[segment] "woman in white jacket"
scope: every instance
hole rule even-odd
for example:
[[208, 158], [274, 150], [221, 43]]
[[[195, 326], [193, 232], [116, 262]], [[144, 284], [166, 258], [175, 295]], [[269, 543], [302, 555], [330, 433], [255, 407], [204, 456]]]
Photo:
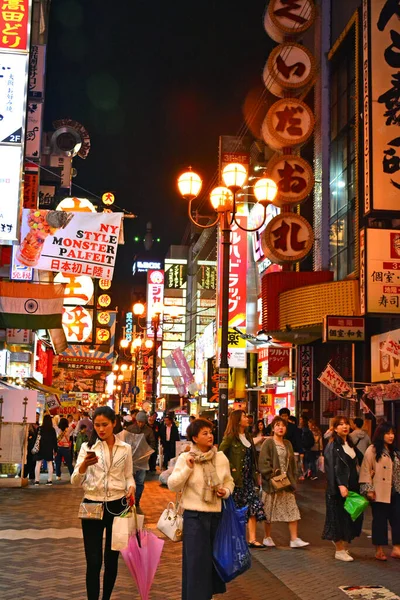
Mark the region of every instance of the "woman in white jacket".
[[184, 509], [183, 550], [182, 600], [210, 600], [214, 594], [225, 593], [226, 587], [213, 566], [213, 543], [221, 515], [222, 505], [221, 498], [226, 498], [233, 492], [234, 484], [230, 471], [229, 462], [223, 452], [217, 451], [213, 444], [212, 423], [205, 419], [198, 418], [190, 424], [187, 431], [188, 440], [192, 442], [191, 450], [180, 455], [173, 471], [168, 480], [169, 489], [176, 492], [183, 491], [181, 502]]
[[129, 501], [132, 505], [135, 491], [135, 485], [133, 474], [131, 446], [115, 437], [113, 431], [116, 420], [115, 412], [109, 406], [103, 406], [96, 409], [93, 418], [93, 431], [89, 442], [82, 444], [74, 471], [71, 477], [71, 484], [76, 485], [82, 485], [84, 492], [84, 503], [101, 502], [104, 506], [103, 519], [82, 519], [82, 526], [87, 567], [86, 578], [87, 600], [98, 600], [100, 593], [100, 572], [103, 560], [102, 542], [104, 529], [106, 529], [106, 540], [104, 554], [104, 571], [102, 600], [109, 600], [113, 589], [117, 574], [119, 552], [111, 550], [112, 525], [114, 517], [122, 513]]

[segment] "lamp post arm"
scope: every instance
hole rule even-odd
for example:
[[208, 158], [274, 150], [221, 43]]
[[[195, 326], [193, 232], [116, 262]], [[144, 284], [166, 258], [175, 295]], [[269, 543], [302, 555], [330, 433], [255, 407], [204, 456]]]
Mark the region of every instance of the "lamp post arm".
[[188, 210], [188, 215], [191, 222], [198, 227], [203, 228], [201, 229], [206, 229], [214, 227], [218, 224], [219, 220], [219, 216], [218, 214], [216, 219], [213, 223], [205, 225], [203, 224], [198, 223], [192, 216], [191, 212], [192, 200], [189, 201]]
[[236, 214], [233, 215], [233, 219], [232, 220], [236, 225], [238, 227], [242, 230], [249, 233], [255, 232], [259, 230], [264, 224], [266, 220], [267, 214], [266, 210], [267, 210], [266, 206], [264, 204], [264, 214], [262, 223], [257, 225], [256, 227], [251, 229], [245, 228], [239, 224], [237, 220], [236, 219]]

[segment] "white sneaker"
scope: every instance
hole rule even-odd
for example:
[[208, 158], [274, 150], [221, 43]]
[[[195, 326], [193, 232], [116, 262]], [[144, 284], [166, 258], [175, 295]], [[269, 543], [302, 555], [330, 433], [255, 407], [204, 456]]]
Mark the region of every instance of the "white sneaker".
[[350, 562], [354, 561], [354, 558], [345, 550], [341, 550], [343, 551], [336, 551], [335, 554], [335, 559], [340, 560], [346, 562]]
[[293, 548], [301, 548], [305, 547], [309, 545], [309, 543], [304, 541], [300, 538], [296, 538], [295, 540], [290, 541], [290, 547]]
[[56, 480], [59, 481], [61, 480], [61, 476], [56, 476]]
[[265, 547], [275, 547], [275, 544], [271, 537], [265, 537], [262, 542]]

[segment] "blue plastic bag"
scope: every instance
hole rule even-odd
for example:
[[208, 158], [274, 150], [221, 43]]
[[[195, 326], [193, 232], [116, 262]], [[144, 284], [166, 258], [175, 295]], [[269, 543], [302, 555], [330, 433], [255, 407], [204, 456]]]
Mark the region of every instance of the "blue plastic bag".
[[231, 581], [246, 571], [251, 567], [251, 557], [246, 538], [246, 522], [247, 506], [243, 508], [237, 509], [231, 496], [227, 500], [223, 500], [223, 508], [221, 520], [218, 527], [214, 542], [213, 553], [214, 566], [222, 580], [226, 583]]

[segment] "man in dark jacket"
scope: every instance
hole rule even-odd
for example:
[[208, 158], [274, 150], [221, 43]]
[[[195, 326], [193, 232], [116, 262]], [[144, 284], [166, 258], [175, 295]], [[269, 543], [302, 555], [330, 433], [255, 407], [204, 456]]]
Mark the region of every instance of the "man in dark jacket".
[[176, 456], [176, 451], [175, 442], [180, 441], [180, 437], [178, 429], [173, 420], [172, 415], [167, 415], [164, 419], [163, 427], [162, 425], [160, 432], [161, 443], [163, 447], [164, 458], [163, 463], [164, 467], [167, 468], [169, 460]]

